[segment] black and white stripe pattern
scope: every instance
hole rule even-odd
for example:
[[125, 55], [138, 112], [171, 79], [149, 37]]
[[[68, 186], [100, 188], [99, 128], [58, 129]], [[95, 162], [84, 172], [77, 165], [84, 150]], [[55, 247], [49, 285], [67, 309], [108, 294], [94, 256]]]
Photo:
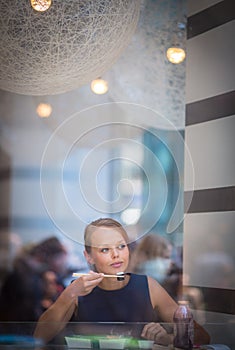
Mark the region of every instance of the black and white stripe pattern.
[[[233, 268], [235, 272], [235, 237], [234, 233], [235, 223], [235, 85], [235, 42], [234, 38], [235, 28], [235, 0], [213, 1], [200, 0], [196, 1], [190, 0], [189, 5], [187, 47], [186, 82], [186, 121], [185, 140], [192, 158], [195, 181], [193, 182], [191, 177], [192, 173], [189, 162], [185, 158], [185, 207], [186, 215], [184, 225], [184, 272], [189, 278], [189, 285], [201, 287], [204, 294], [209, 300], [206, 304], [207, 310], [235, 314], [235, 280], [232, 273]], [[223, 268], [226, 264], [229, 271], [227, 276]], [[215, 276], [212, 269], [217, 270]], [[210, 3], [209, 7], [204, 7]], [[213, 260], [217, 256], [217, 260]]]

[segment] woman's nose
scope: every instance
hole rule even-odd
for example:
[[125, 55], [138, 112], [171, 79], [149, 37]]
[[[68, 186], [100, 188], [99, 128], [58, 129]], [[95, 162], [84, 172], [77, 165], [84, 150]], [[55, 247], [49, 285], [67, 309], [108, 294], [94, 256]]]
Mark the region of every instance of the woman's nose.
[[119, 252], [118, 249], [114, 248], [112, 250], [112, 257], [116, 257], [119, 256]]

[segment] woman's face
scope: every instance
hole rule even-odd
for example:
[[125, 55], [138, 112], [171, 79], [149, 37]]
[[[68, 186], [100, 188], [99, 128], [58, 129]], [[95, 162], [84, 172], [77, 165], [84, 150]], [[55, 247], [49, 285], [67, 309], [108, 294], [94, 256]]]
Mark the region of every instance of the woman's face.
[[92, 233], [91, 238], [91, 253], [84, 252], [85, 256], [89, 264], [95, 265], [97, 272], [102, 272], [106, 274], [115, 274], [118, 272], [124, 272], [127, 268], [129, 261], [129, 249], [126, 241], [119, 230], [113, 227], [109, 228], [105, 227], [97, 227], [97, 229]]

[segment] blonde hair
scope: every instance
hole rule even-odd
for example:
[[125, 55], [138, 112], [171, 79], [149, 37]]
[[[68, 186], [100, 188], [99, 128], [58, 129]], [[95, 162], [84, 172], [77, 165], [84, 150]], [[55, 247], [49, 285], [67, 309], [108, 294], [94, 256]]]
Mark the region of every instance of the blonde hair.
[[121, 233], [127, 244], [129, 243], [129, 239], [127, 233], [121, 224], [117, 221], [111, 218], [101, 218], [92, 222], [86, 226], [84, 233], [85, 250], [89, 253], [91, 252], [91, 237], [93, 232], [99, 227], [115, 228], [116, 229]]

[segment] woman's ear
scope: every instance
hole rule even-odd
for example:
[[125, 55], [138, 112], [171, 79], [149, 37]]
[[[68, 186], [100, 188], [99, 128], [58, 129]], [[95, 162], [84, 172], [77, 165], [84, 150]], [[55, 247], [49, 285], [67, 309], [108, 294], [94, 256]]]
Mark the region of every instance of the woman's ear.
[[94, 263], [94, 261], [90, 254], [85, 250], [84, 251], [84, 256], [86, 260], [89, 265], [93, 265]]

